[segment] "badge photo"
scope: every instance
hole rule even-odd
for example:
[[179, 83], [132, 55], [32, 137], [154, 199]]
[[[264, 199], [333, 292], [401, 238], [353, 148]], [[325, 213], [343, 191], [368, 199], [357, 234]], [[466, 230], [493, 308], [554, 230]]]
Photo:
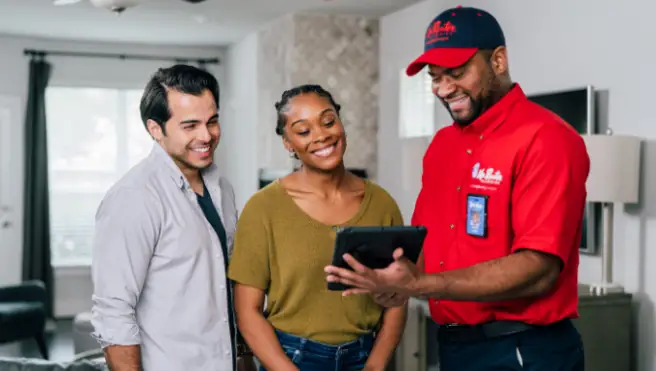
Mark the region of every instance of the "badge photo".
[[467, 197], [467, 220], [466, 231], [468, 235], [479, 237], [487, 237], [487, 206], [488, 196], [482, 195], [469, 194]]

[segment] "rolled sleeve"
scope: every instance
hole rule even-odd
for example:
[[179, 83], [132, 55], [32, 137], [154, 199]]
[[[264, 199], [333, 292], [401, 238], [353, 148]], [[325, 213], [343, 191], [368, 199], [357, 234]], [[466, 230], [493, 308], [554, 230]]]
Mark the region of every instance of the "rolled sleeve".
[[529, 249], [551, 254], [559, 257], [563, 265], [567, 265], [573, 249], [578, 246], [586, 197], [586, 182], [589, 171], [589, 158], [583, 140], [579, 135], [560, 125], [547, 125], [540, 130], [526, 153], [513, 187], [512, 204], [512, 223], [515, 236], [512, 250]]
[[119, 189], [108, 194], [102, 202], [97, 211], [93, 247], [92, 274], [94, 289], [92, 300], [92, 316], [91, 323], [94, 328], [93, 336], [99, 341], [103, 348], [109, 345], [140, 345], [139, 328], [136, 319], [135, 310], [147, 273], [153, 251], [157, 242], [159, 214], [155, 202], [145, 191], [130, 189]]

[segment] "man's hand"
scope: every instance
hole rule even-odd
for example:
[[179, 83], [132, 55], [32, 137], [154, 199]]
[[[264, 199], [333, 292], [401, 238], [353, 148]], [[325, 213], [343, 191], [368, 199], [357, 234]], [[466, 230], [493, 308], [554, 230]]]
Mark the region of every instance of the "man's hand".
[[248, 355], [246, 356], [239, 356], [237, 359], [237, 371], [257, 371], [257, 369], [252, 355]]
[[[384, 269], [377, 269], [373, 270], [364, 266], [355, 259], [349, 254], [344, 254], [344, 259], [354, 271], [333, 266], [326, 266], [325, 271], [328, 275], [326, 279], [329, 282], [337, 282], [355, 287], [344, 291], [343, 295], [346, 296], [356, 294], [368, 293], [372, 294], [397, 293], [410, 296], [415, 285], [420, 275], [418, 268], [411, 262], [407, 258], [403, 257], [403, 249], [397, 248], [394, 252], [394, 262]], [[390, 299], [381, 299], [381, 301], [387, 302]]]

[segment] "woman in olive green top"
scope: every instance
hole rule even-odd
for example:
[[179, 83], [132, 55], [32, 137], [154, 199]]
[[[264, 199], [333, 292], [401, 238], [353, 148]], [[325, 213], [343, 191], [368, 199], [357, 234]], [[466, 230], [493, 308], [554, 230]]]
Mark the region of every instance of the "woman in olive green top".
[[[328, 291], [323, 267], [331, 263], [336, 226], [381, 226], [402, 225], [403, 221], [397, 204], [385, 190], [369, 181], [364, 180], [345, 170], [343, 156], [346, 149], [346, 136], [339, 115], [340, 107], [328, 92], [316, 85], [304, 85], [286, 91], [277, 105], [278, 115], [277, 134], [281, 135], [286, 149], [303, 164], [301, 169], [270, 184], [255, 194], [246, 204], [238, 222], [228, 276], [235, 281], [235, 307], [240, 332], [265, 369], [276, 371], [295, 370], [384, 370], [401, 337], [405, 321], [406, 307], [383, 309], [368, 295], [343, 297], [340, 291]], [[265, 295], [268, 303], [264, 309]]]

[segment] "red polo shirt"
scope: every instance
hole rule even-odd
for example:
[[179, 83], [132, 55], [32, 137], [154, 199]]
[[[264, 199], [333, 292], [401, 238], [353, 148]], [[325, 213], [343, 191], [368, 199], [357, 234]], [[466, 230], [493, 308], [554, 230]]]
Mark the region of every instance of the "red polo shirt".
[[[433, 320], [439, 324], [476, 324], [496, 320], [517, 320], [535, 324], [549, 324], [565, 318], [577, 318], [578, 296], [577, 292], [579, 253], [586, 194], [585, 184], [589, 170], [589, 159], [585, 145], [579, 133], [555, 114], [528, 100], [519, 86], [515, 85], [509, 93], [470, 125], [463, 127], [454, 124], [437, 132], [424, 157], [422, 187], [416, 203], [412, 224], [427, 226], [428, 232], [424, 245], [425, 273], [436, 273], [464, 268], [508, 255], [519, 249], [531, 249], [555, 255], [563, 261], [563, 269], [552, 291], [544, 297], [503, 302], [461, 302], [430, 299], [429, 304]], [[467, 232], [467, 195], [485, 196], [487, 200], [487, 231], [484, 237], [474, 236]]]

